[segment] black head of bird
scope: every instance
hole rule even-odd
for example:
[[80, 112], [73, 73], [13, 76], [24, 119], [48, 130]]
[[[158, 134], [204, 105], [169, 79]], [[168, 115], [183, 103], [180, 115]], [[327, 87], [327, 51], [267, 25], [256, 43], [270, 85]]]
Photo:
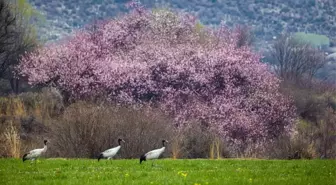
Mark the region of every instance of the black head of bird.
[[124, 142], [124, 143], [126, 142], [122, 139], [120, 138], [119, 137], [118, 142], [120, 146], [120, 142]]
[[44, 140], [44, 141], [45, 146], [48, 142], [48, 140]]
[[162, 145], [165, 146], [165, 143], [170, 143], [166, 140], [162, 140]]

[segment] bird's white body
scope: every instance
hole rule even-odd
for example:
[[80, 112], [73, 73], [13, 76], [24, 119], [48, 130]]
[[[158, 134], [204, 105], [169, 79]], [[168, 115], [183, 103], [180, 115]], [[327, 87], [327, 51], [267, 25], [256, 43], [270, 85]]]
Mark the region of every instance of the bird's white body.
[[23, 161], [27, 160], [31, 160], [34, 161], [35, 159], [39, 157], [47, 151], [47, 147], [46, 142], [44, 146], [44, 147], [39, 149], [35, 149], [30, 151], [23, 156]]
[[161, 147], [163, 148], [153, 150], [148, 152], [145, 154], [146, 160], [154, 159], [158, 159], [163, 152], [165, 151], [165, 147]]
[[165, 142], [169, 142], [166, 140], [162, 140], [162, 148], [157, 149], [150, 151], [146, 153], [141, 156], [140, 157], [140, 165], [142, 162], [143, 161], [154, 159], [154, 160], [159, 158], [161, 154], [165, 151]]
[[125, 142], [124, 140], [119, 138], [118, 141], [118, 146], [117, 146], [113, 148], [108, 149], [103, 152], [102, 151], [98, 157], [98, 161], [102, 158], [107, 158], [108, 160], [115, 156], [117, 154], [121, 147], [121, 143], [119, 142]]
[[109, 159], [115, 156], [120, 149], [121, 147], [119, 144], [119, 146], [106, 150], [103, 152], [102, 153], [103, 157]]
[[40, 156], [44, 153], [46, 152], [47, 148], [47, 146], [43, 147], [45, 148], [31, 150], [26, 157], [29, 158], [35, 159], [36, 158]]

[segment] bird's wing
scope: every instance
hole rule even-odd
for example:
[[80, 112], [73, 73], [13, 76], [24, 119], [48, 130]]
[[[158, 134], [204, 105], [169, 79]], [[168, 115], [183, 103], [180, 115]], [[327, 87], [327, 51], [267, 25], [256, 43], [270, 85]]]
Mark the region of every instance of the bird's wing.
[[115, 155], [118, 151], [120, 148], [120, 146], [119, 146], [112, 148], [104, 151], [104, 153], [103, 151], [104, 155]]
[[28, 153], [32, 155], [38, 153], [39, 153], [44, 149], [35, 149], [33, 150], [32, 150]]
[[43, 150], [44, 149], [33, 149], [35, 150], [31, 150], [28, 155], [30, 156], [28, 157], [35, 157], [41, 154]]
[[164, 148], [159, 148], [161, 149], [156, 149], [146, 153], [145, 155], [147, 159], [154, 159], [159, 157], [164, 150]]
[[162, 149], [157, 149], [150, 151], [145, 154], [145, 156], [152, 155], [155, 153], [157, 153]]
[[147, 156], [151, 155], [156, 151], [154, 150], [151, 151], [146, 153], [145, 156]]
[[108, 154], [114, 150], [112, 149], [107, 149], [109, 150], [105, 150], [104, 152], [101, 152], [106, 155], [107, 154]]

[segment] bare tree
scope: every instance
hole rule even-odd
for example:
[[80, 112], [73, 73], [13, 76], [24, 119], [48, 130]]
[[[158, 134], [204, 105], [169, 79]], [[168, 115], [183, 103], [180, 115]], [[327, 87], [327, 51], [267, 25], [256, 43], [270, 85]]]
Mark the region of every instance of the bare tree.
[[1, 0], [0, 3], [0, 78], [4, 76], [6, 72], [10, 65], [10, 58], [12, 53], [15, 49], [15, 44], [17, 36], [17, 33], [15, 29], [16, 25], [16, 19], [11, 10], [8, 2], [3, 0]]
[[282, 78], [288, 80], [296, 80], [300, 79], [304, 77], [310, 79], [315, 76], [316, 72], [325, 65], [326, 62], [324, 53], [315, 48], [309, 44], [295, 38], [289, 35], [282, 35], [274, 44], [273, 48], [271, 52], [271, 57], [272, 61], [271, 62], [274, 66], [274, 71]]
[[38, 44], [37, 35], [34, 22], [42, 20], [40, 14], [25, 0], [21, 1], [15, 0], [0, 0], [0, 78], [4, 78], [9, 80], [13, 93], [18, 93], [19, 89], [19, 79], [14, 78], [13, 74], [14, 66], [19, 63], [20, 58], [25, 52], [30, 51], [35, 48]]

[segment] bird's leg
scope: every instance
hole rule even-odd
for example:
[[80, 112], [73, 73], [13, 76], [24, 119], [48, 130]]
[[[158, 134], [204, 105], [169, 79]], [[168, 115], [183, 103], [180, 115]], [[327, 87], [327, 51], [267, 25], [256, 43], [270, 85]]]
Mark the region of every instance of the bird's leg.
[[152, 166], [156, 167], [160, 167], [161, 166], [156, 163], [153, 163], [158, 160], [156, 159], [154, 159], [152, 165]]

